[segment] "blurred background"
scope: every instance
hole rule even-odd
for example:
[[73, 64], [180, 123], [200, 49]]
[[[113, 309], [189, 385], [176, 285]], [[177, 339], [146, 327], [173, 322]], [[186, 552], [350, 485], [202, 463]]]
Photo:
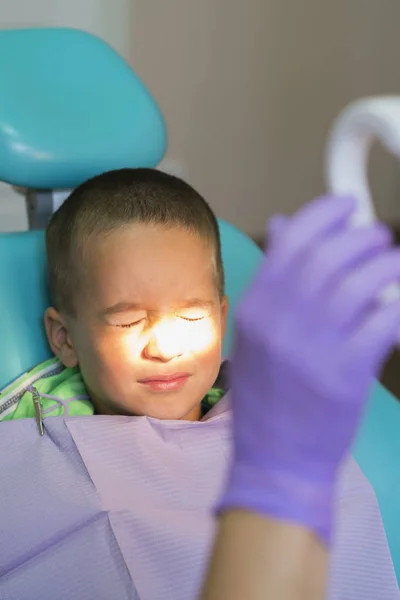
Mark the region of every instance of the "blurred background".
[[[328, 3], [316, 0], [105, 0], [0, 0], [0, 28], [55, 26], [75, 27], [99, 35], [126, 58], [156, 99], [166, 119], [169, 140], [167, 153], [160, 167], [189, 181], [207, 198], [218, 215], [236, 225], [262, 245], [266, 219], [276, 212], [290, 213], [324, 190], [324, 146], [331, 124], [342, 108], [354, 98], [376, 94], [400, 94], [400, 38], [399, 34], [400, 4], [397, 0], [336, 0]], [[379, 215], [398, 232], [400, 227], [400, 170], [395, 159], [376, 146], [371, 156], [371, 183]], [[0, 182], [0, 231], [24, 230], [27, 226], [24, 198]], [[400, 397], [400, 357], [394, 355], [385, 369], [384, 383]]]
[[[324, 144], [332, 121], [348, 102], [357, 97], [380, 93], [400, 93], [400, 38], [398, 32], [400, 20], [400, 2], [396, 0], [337, 0], [328, 3], [315, 0], [124, 0], [0, 0], [0, 27], [71, 26], [97, 34], [107, 41], [127, 59], [156, 98], [167, 121], [169, 144], [162, 168], [185, 178], [203, 193], [218, 214], [241, 228], [258, 241], [262, 241], [265, 219], [275, 212], [290, 212], [324, 190], [323, 167]], [[380, 216], [396, 228], [400, 222], [400, 170], [395, 160], [377, 147], [372, 154], [371, 175], [373, 189]], [[0, 190], [0, 222], [2, 230], [26, 228], [24, 200], [2, 184]]]
[[[329, 2], [318, 0], [79, 0], [0, 0], [0, 28], [67, 26], [86, 30], [103, 38], [127, 59], [156, 99], [166, 119], [169, 141], [167, 153], [160, 167], [189, 181], [207, 198], [218, 215], [236, 225], [262, 244], [266, 219], [276, 212], [290, 213], [324, 190], [324, 146], [331, 124], [342, 108], [354, 98], [377, 94], [400, 94], [400, 38], [399, 34], [400, 4], [398, 0], [336, 0]], [[378, 214], [398, 232], [400, 227], [400, 169], [395, 159], [376, 146], [371, 157], [371, 182]], [[27, 229], [25, 200], [8, 186], [0, 183], [0, 231]], [[400, 397], [400, 357], [391, 357], [383, 380]]]

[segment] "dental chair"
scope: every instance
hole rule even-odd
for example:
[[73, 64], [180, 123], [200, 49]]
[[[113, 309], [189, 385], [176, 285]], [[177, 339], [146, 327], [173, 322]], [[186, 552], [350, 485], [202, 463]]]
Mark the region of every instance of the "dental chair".
[[[64, 30], [0, 32], [0, 51], [13, 60], [3, 68], [13, 91], [6, 87], [3, 73], [0, 80], [0, 178], [10, 183], [32, 190], [33, 196], [48, 195], [47, 205], [31, 204], [31, 228], [39, 230], [0, 235], [0, 389], [28, 369], [50, 356], [41, 318], [48, 301], [45, 273], [44, 236], [40, 228], [53, 210], [52, 190], [69, 189], [101, 171], [124, 166], [155, 166], [162, 156], [165, 146], [165, 131], [162, 119], [154, 102], [126, 64], [101, 41], [86, 34]], [[377, 382], [373, 387], [367, 411], [354, 447], [355, 458], [374, 488], [379, 502], [397, 576], [400, 581], [400, 469], [397, 462], [400, 452], [400, 406], [394, 397]], [[239, 298], [251, 279], [261, 260], [262, 253], [250, 239], [230, 224], [220, 221], [223, 258], [226, 274], [226, 290], [231, 305], [223, 354], [228, 357], [232, 342], [232, 313]], [[59, 64], [60, 57], [48, 57], [39, 42], [46, 39], [67, 53], [62, 61], [66, 70], [64, 76]], [[32, 112], [27, 114], [10, 100], [35, 90], [31, 97]], [[23, 59], [29, 49], [29, 63], [34, 70], [30, 72]], [[49, 64], [49, 71], [40, 73], [40, 64]], [[45, 111], [45, 126], [41, 129], [43, 118], [41, 110]], [[74, 60], [66, 59], [70, 50]], [[106, 57], [98, 63], [96, 57]]]
[[104, 41], [85, 32], [72, 29], [47, 28], [47, 29], [0, 30], [0, 55], [3, 59], [0, 75], [0, 180], [11, 184], [26, 196], [29, 229], [44, 228], [50, 217], [74, 187], [91, 177], [108, 170], [127, 167], [155, 167], [163, 157], [166, 147], [166, 130], [162, 115], [152, 97], [127, 62]]
[[[30, 368], [51, 356], [45, 336], [42, 318], [49, 301], [46, 285], [44, 239], [43, 230], [0, 234], [0, 338], [1, 342], [0, 367], [0, 389]], [[398, 459], [400, 455], [400, 404], [380, 383], [376, 382], [373, 387], [367, 411], [354, 447], [354, 456], [375, 490], [379, 503], [398, 579], [400, 581], [400, 469]], [[228, 223], [220, 220], [220, 225], [223, 259], [226, 276], [226, 290], [230, 305], [224, 349], [224, 356], [229, 356], [232, 343], [232, 313], [243, 291], [249, 283], [260, 263], [262, 256], [261, 250], [244, 234]]]

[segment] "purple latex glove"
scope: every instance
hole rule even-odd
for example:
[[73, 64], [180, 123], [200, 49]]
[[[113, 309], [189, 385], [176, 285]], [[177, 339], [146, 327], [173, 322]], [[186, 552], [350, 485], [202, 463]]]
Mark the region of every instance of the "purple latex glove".
[[234, 419], [234, 462], [225, 495], [219, 508], [246, 508], [271, 517], [298, 523], [312, 529], [328, 544], [331, 536], [332, 507], [337, 471], [344, 456], [349, 451], [372, 382], [396, 339], [400, 326], [400, 300], [384, 306], [376, 298], [387, 284], [400, 280], [400, 251], [391, 247], [391, 233], [380, 223], [360, 230], [349, 227], [349, 218], [356, 204], [350, 199], [328, 197], [319, 199], [308, 205], [290, 219], [275, 218], [270, 225], [270, 246], [260, 270], [238, 309], [236, 316], [236, 337], [231, 376]]

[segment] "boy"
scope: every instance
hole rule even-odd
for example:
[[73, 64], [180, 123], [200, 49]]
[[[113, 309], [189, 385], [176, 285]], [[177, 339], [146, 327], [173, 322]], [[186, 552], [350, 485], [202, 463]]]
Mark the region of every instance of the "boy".
[[[109, 518], [137, 594], [142, 600], [168, 598], [187, 600], [196, 596], [203, 574], [213, 530], [211, 512], [219, 495], [229, 461], [230, 415], [226, 396], [213, 406], [226, 392], [225, 369], [220, 369], [221, 351], [228, 306], [224, 291], [224, 280], [218, 225], [210, 208], [194, 189], [176, 178], [154, 170], [139, 169], [110, 172], [94, 178], [76, 189], [53, 217], [47, 230], [46, 243], [52, 306], [45, 311], [45, 328], [55, 357], [18, 380], [0, 395], [0, 407], [6, 420], [35, 416], [34, 398], [45, 416], [108, 414], [107, 421], [82, 419], [68, 420], [68, 427]], [[358, 600], [377, 585], [381, 600], [392, 598], [388, 580], [394, 577], [375, 497], [354, 462], [349, 463], [342, 480], [339, 510], [338, 542], [333, 556], [332, 597]], [[112, 420], [113, 414], [140, 417], [128, 420]], [[108, 589], [103, 597], [116, 597], [116, 590]], [[376, 554], [372, 559], [369, 553], [373, 545]], [[363, 545], [353, 547], [357, 537]]]
[[[222, 340], [224, 335], [228, 304], [224, 291], [224, 277], [217, 221], [210, 208], [195, 190], [181, 180], [155, 170], [138, 169], [110, 172], [95, 178], [76, 189], [52, 218], [47, 231], [46, 242], [50, 290], [53, 305], [47, 309], [44, 319], [50, 347], [59, 361], [49, 361], [30, 372], [27, 382], [28, 392], [3, 413], [3, 420], [35, 415], [31, 394], [35, 391], [42, 394], [41, 403], [46, 415], [64, 414], [65, 409], [57, 400], [70, 403], [68, 414], [118, 414], [193, 421], [199, 420], [221, 394], [221, 381], [212, 389], [220, 371]], [[1, 395], [3, 408], [15, 388], [14, 384]]]

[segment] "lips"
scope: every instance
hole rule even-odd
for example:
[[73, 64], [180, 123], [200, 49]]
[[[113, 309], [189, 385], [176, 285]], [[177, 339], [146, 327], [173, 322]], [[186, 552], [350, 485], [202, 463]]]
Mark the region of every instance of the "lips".
[[177, 391], [183, 388], [190, 376], [190, 374], [186, 373], [175, 373], [167, 375], [159, 375], [153, 376], [139, 380], [139, 383], [147, 387], [150, 391], [157, 392], [166, 392]]
[[158, 382], [164, 382], [171, 381], [185, 377], [189, 377], [189, 373], [180, 372], [179, 373], [175, 373], [167, 375], [157, 375], [145, 378], [144, 378], [138, 381], [141, 383]]

